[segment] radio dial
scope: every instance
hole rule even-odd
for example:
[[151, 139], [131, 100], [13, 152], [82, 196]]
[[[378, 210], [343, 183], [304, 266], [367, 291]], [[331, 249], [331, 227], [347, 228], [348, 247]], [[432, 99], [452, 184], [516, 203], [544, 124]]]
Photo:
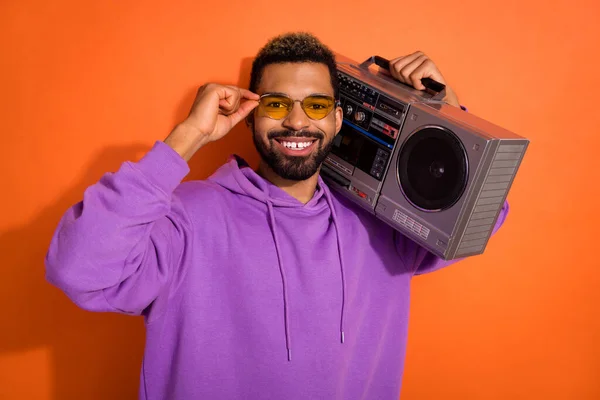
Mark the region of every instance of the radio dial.
[[364, 121], [366, 116], [364, 112], [360, 111], [358, 111], [355, 115], [355, 120], [358, 122], [362, 122]]
[[353, 111], [353, 107], [350, 105], [346, 105], [346, 113], [347, 115], [351, 115]]

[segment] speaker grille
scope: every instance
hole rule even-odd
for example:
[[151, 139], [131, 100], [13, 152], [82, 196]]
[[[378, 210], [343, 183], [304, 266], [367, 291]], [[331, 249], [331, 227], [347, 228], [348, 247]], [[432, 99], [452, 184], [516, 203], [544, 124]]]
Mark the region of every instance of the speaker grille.
[[510, 145], [500, 145], [494, 157], [492, 164], [470, 218], [456, 254], [457, 257], [461, 257], [471, 254], [477, 254], [483, 251], [494, 227], [495, 220], [501, 208], [515, 174], [517, 168], [524, 154], [525, 149], [525, 145]]
[[393, 215], [393, 220], [404, 227], [416, 234], [424, 239], [427, 239], [430, 232], [430, 230], [424, 226], [400, 211], [400, 210], [396, 209]]

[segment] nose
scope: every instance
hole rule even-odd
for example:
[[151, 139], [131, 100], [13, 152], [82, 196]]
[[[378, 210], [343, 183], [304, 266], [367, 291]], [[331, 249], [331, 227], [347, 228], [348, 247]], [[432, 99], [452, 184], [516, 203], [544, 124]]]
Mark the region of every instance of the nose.
[[309, 127], [310, 122], [308, 117], [302, 108], [300, 102], [296, 101], [292, 107], [292, 110], [284, 120], [282, 124], [286, 128], [291, 130], [298, 131], [305, 129]]

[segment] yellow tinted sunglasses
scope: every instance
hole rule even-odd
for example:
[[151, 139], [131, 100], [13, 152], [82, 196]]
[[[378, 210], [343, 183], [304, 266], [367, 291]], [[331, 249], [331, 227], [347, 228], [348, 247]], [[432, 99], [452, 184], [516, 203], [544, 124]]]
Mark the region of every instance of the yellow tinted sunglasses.
[[308, 96], [302, 100], [294, 100], [282, 93], [267, 93], [260, 96], [258, 111], [260, 116], [265, 116], [269, 118], [278, 120], [287, 117], [292, 110], [295, 102], [299, 102], [303, 110], [310, 119], [317, 120], [325, 118], [334, 108], [338, 104], [332, 96], [324, 95], [312, 95]]

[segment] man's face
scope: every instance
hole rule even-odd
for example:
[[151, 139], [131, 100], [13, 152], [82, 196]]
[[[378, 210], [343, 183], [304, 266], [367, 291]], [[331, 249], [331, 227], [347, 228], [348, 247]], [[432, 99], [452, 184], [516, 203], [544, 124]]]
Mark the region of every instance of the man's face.
[[[278, 120], [263, 116], [258, 108], [254, 113], [253, 138], [256, 147], [263, 160], [276, 174], [285, 179], [298, 181], [307, 179], [316, 174], [329, 151], [334, 137], [340, 130], [342, 122], [342, 109], [336, 106], [325, 118], [318, 120], [310, 119], [302, 108], [300, 102], [295, 102], [291, 112], [285, 117]], [[283, 64], [272, 64], [265, 67], [257, 92], [260, 95], [267, 93], [282, 93], [294, 100], [302, 100], [308, 96], [316, 94], [334, 96], [327, 65], [317, 63], [285, 63]]]

